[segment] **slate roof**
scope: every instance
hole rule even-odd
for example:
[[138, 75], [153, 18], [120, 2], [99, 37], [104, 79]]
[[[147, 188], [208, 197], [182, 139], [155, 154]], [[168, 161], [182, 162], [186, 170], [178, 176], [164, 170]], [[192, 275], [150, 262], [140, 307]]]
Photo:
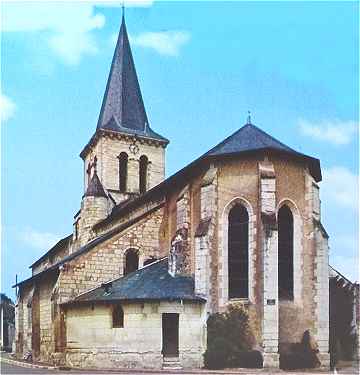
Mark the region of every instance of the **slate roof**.
[[[21, 286], [30, 282], [33, 282], [39, 279], [44, 275], [50, 272], [54, 272], [58, 270], [62, 265], [68, 262], [89, 251], [101, 243], [111, 238], [115, 235], [130, 227], [135, 223], [153, 212], [154, 212], [163, 206], [162, 203], [139, 216], [131, 219], [117, 227], [92, 240], [74, 252], [67, 256], [62, 259], [56, 263], [24, 280], [17, 283], [12, 286], [13, 287]], [[46, 254], [34, 263], [34, 265], [47, 256], [57, 245], [55, 245], [54, 248], [50, 249]], [[72, 235], [71, 235], [60, 241], [71, 239]]]
[[250, 123], [248, 123], [204, 154], [203, 157], [213, 157], [252, 152], [263, 150], [269, 150], [288, 155], [308, 162], [310, 171], [316, 181], [321, 181], [321, 172], [319, 159], [314, 158], [298, 152], [279, 141], [256, 126]]
[[233, 153], [257, 150], [266, 148], [270, 148], [292, 153], [296, 151], [282, 143], [251, 123], [248, 123], [242, 127], [217, 145], [206, 153], [205, 155], [221, 155]]
[[89, 183], [86, 191], [84, 195], [84, 196], [101, 197], [106, 197], [107, 199], [107, 196], [99, 178], [96, 172], [97, 171], [95, 171]]
[[168, 259], [165, 258], [161, 260], [150, 264], [138, 270], [116, 280], [103, 284], [97, 288], [82, 294], [65, 304], [70, 304], [82, 302], [100, 302], [123, 301], [133, 301], [166, 300], [170, 301], [181, 300], [205, 302], [205, 298], [195, 295], [194, 288], [194, 278], [187, 276], [171, 276], [168, 272]]
[[123, 16], [119, 34], [112, 62], [105, 92], [99, 117], [97, 126], [97, 130], [101, 129], [147, 137], [168, 143], [168, 140], [152, 130], [150, 127], [144, 105], [133, 58], [129, 42], [124, 16]]

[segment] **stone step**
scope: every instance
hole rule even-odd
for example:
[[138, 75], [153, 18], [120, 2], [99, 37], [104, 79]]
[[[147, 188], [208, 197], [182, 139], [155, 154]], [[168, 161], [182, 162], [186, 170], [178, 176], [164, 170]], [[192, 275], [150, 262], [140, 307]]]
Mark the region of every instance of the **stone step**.
[[163, 364], [162, 368], [168, 370], [181, 370], [182, 368], [178, 357], [164, 357], [163, 360]]

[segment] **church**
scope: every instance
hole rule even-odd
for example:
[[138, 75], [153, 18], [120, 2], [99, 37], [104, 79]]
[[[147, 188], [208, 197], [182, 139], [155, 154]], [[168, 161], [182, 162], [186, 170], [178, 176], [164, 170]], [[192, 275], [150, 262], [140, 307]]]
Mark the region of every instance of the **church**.
[[207, 344], [207, 319], [212, 314], [226, 311], [232, 303], [241, 303], [248, 312], [256, 341], [255, 347], [261, 351], [264, 367], [279, 367], [279, 356], [290, 344], [299, 343], [308, 330], [318, 345], [318, 357], [323, 368], [329, 366], [329, 317], [328, 236], [322, 224], [318, 183], [322, 179], [319, 160], [290, 148], [251, 123], [251, 119], [233, 134], [173, 175], [165, 179], [165, 153], [169, 140], [152, 129], [147, 117], [123, 17], [95, 132], [79, 155], [83, 159], [84, 190], [79, 211], [74, 216], [72, 233], [62, 239], [31, 265], [32, 274], [30, 278], [17, 283], [18, 295], [16, 306], [16, 354], [20, 358], [30, 354], [34, 360], [73, 367], [96, 368], [165, 368], [169, 365], [185, 368], [201, 368]]

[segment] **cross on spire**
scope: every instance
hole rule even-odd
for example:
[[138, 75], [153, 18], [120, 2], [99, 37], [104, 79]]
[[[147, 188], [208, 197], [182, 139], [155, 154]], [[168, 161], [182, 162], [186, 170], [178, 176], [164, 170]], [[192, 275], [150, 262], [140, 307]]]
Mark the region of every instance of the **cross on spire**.
[[247, 122], [247, 124], [251, 124], [251, 113], [252, 112], [248, 111]]

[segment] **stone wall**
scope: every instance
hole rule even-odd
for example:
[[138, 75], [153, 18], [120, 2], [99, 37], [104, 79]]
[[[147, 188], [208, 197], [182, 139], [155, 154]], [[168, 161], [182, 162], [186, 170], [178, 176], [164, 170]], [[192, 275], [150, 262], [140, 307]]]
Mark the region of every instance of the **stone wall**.
[[217, 168], [210, 164], [209, 169], [202, 178], [200, 188], [200, 195], [196, 195], [200, 201], [200, 206], [198, 209], [200, 212], [200, 218], [195, 233], [195, 252], [194, 256], [195, 266], [195, 270], [194, 274], [195, 280], [195, 292], [203, 297], [207, 300], [206, 311], [210, 313], [217, 311], [217, 297], [218, 289], [216, 286], [217, 274], [216, 264], [217, 266], [217, 236], [216, 232], [217, 216]]
[[259, 162], [259, 177], [260, 183], [259, 198], [261, 217], [261, 236], [263, 239], [263, 244], [262, 248], [263, 254], [263, 308], [262, 331], [262, 342], [264, 362], [264, 367], [279, 367], [279, 309], [278, 286], [278, 235], [276, 215], [276, 177], [273, 163], [271, 163], [266, 156], [264, 161]]
[[26, 352], [31, 351], [31, 332], [32, 328], [31, 323], [31, 306], [29, 309], [28, 304], [29, 300], [32, 296], [31, 295], [33, 289], [31, 284], [23, 287], [19, 290], [19, 295], [15, 309], [15, 322], [16, 336], [15, 340], [16, 350], [16, 354], [20, 359]]
[[55, 350], [54, 333], [52, 304], [51, 299], [57, 278], [55, 277], [48, 276], [38, 285], [39, 291], [39, 299], [40, 321], [39, 319], [40, 327], [40, 357], [41, 361], [47, 362], [51, 362], [52, 356]]
[[96, 236], [96, 234], [93, 230], [94, 225], [101, 220], [106, 218], [109, 212], [109, 202], [108, 198], [104, 197], [84, 196], [82, 200], [80, 217], [78, 223], [78, 237], [74, 247], [80, 247], [84, 245]]
[[121, 277], [124, 269], [125, 253], [129, 248], [134, 248], [138, 250], [139, 254], [139, 266], [141, 266], [146, 259], [152, 257], [159, 258], [164, 255], [160, 253], [159, 238], [159, 232], [163, 218], [163, 208], [161, 208], [140, 220], [133, 225], [106, 241], [100, 244], [86, 253], [65, 264], [61, 271], [59, 283], [59, 294], [62, 301], [75, 296], [85, 291], [97, 286], [106, 281]]
[[202, 354], [205, 349], [205, 340], [203, 312], [201, 305], [184, 302], [154, 302], [141, 304], [123, 304], [124, 318], [124, 328], [112, 328], [111, 305], [82, 306], [71, 307], [67, 308], [67, 338], [66, 361], [68, 366], [94, 368], [162, 368], [162, 313], [179, 313], [179, 356], [182, 367], [202, 367]]
[[[316, 295], [317, 291], [327, 287], [324, 276], [321, 282], [317, 282], [317, 264], [321, 263], [322, 270], [327, 261], [326, 251], [320, 252], [319, 263], [316, 255], [321, 247], [315, 243], [315, 235], [314, 218], [320, 218], [320, 204], [318, 196], [318, 188], [314, 181], [303, 164], [294, 160], [283, 160], [279, 157], [269, 155], [269, 161], [273, 164], [276, 181], [274, 196], [275, 212], [284, 204], [288, 205], [293, 214], [294, 220], [294, 301], [279, 301], [278, 305], [279, 327], [279, 346], [280, 350], [289, 343], [300, 342], [304, 332], [309, 329], [312, 335], [316, 335], [318, 316], [322, 316], [322, 332], [326, 331], [325, 322], [326, 312], [319, 309]], [[218, 208], [219, 258], [218, 265], [219, 309], [225, 309], [227, 305], [227, 244], [227, 216], [233, 202], [243, 203], [249, 212], [249, 232], [253, 231], [249, 238], [249, 286], [251, 285], [248, 304], [251, 314], [256, 337], [261, 337], [263, 316], [264, 312], [262, 306], [264, 300], [263, 291], [263, 254], [262, 250], [265, 245], [260, 214], [259, 204], [261, 199], [271, 198], [268, 191], [263, 196], [259, 197], [260, 188], [257, 167], [258, 157], [250, 157], [239, 160], [235, 159], [217, 163], [218, 171]], [[269, 182], [264, 181], [264, 189], [270, 187]], [[272, 242], [276, 241], [276, 237], [272, 237]], [[213, 263], [212, 270], [216, 269]], [[272, 276], [277, 276], [273, 271]], [[262, 344], [261, 340], [257, 343]]]

